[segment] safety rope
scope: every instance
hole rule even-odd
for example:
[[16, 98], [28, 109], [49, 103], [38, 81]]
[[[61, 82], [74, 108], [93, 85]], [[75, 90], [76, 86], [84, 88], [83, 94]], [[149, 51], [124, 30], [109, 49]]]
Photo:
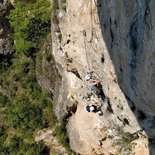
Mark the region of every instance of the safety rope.
[[[95, 14], [94, 16], [92, 9], [93, 11], [93, 7], [92, 0], [90, 0], [90, 15], [91, 29], [91, 39], [89, 40], [86, 39], [87, 43], [91, 43], [94, 37], [99, 41], [99, 40], [96, 33], [93, 23], [94, 20], [95, 24], [100, 24], [100, 22], [97, 22], [95, 16]], [[86, 38], [87, 36], [86, 30], [83, 30], [83, 34]], [[96, 1], [94, 0], [95, 5], [97, 6], [101, 6], [102, 5], [98, 5]]]
[[[87, 40], [88, 43], [91, 43], [92, 42], [94, 33], [93, 32], [94, 27], [93, 26], [93, 20], [92, 11], [93, 9], [92, 0], [90, 0], [90, 15], [91, 29], [91, 39], [89, 41]], [[84, 29], [85, 33], [85, 36], [87, 36], [86, 31]]]
[[[93, 43], [93, 38], [96, 38], [99, 42], [99, 36], [98, 38], [97, 33], [94, 27], [93, 22], [94, 20], [96, 24], [100, 24], [96, 22], [95, 17], [93, 19], [94, 14], [93, 16], [93, 7], [92, 0], [90, 0], [90, 18], [91, 22], [90, 20], [91, 24], [91, 36], [90, 40], [87, 40], [87, 34], [86, 30], [83, 30], [82, 32], [84, 39], [84, 43], [86, 55], [87, 62], [89, 71], [90, 71], [90, 67], [88, 57], [89, 57], [87, 49], [87, 47], [86, 43], [89, 43], [92, 48], [96, 53], [97, 51], [97, 49], [95, 49], [92, 43]], [[96, 0], [94, 0], [94, 2], [97, 7], [101, 7], [101, 4], [98, 4]]]
[[[93, 27], [91, 30], [91, 39], [90, 40], [86, 39], [87, 44], [88, 43], [92, 43], [94, 36], [99, 42], [99, 37], [98, 37], [95, 29]], [[82, 32], [84, 37], [87, 38], [87, 34], [86, 30], [83, 30]]]
[[86, 55], [87, 64], [89, 72], [90, 72], [90, 67], [88, 58], [88, 54], [87, 50], [86, 43], [85, 33], [83, 33], [84, 39], [84, 44], [85, 48], [84, 46]]

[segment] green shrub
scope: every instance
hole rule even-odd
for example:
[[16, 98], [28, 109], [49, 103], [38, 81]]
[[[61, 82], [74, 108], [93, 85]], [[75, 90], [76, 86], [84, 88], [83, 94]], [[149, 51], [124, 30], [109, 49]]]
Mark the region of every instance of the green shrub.
[[4, 141], [5, 141], [7, 136], [6, 131], [6, 127], [4, 125], [0, 125], [0, 145], [1, 147], [4, 143]]
[[46, 55], [46, 59], [49, 63], [52, 58], [52, 54], [48, 54]]
[[1, 154], [8, 155], [49, 155], [50, 150], [48, 149], [50, 148], [46, 147], [43, 143], [35, 144], [36, 143], [28, 144], [27, 144], [19, 137], [14, 136], [14, 137], [10, 139], [9, 146], [5, 146], [5, 147], [0, 149], [1, 153]]
[[52, 0], [52, 11], [55, 11], [59, 9], [58, 2], [58, 0]]
[[[44, 37], [50, 30], [50, 19], [51, 13], [50, 15], [51, 10], [50, 3], [48, 0], [37, 0], [36, 3], [32, 3], [20, 2], [14, 4], [15, 9], [11, 10], [9, 15], [8, 18], [10, 22], [10, 24], [14, 31], [14, 34], [13, 39], [15, 40], [15, 44], [14, 46], [15, 50], [19, 53], [23, 52], [28, 56], [32, 56], [41, 46], [42, 37]], [[20, 20], [20, 24], [19, 22]]]
[[121, 136], [122, 138], [122, 143], [125, 145], [129, 145], [132, 141], [136, 139], [136, 137], [132, 134], [128, 132], [122, 132]]
[[66, 11], [66, 9], [67, 5], [66, 0], [61, 0], [61, 6], [64, 11]]
[[[9, 109], [8, 114], [8, 118], [11, 122], [13, 126], [14, 127], [18, 129], [22, 129], [24, 131], [26, 130], [33, 131], [38, 128], [41, 128], [43, 126], [42, 123], [42, 113], [41, 109], [30, 106], [24, 103], [20, 103], [19, 102], [18, 106], [13, 106]], [[21, 101], [23, 102], [23, 100]]]
[[5, 96], [1, 93], [0, 94], [0, 108], [6, 107], [4, 106], [9, 102], [7, 97]]
[[66, 116], [62, 117], [64, 118], [61, 118], [56, 128], [55, 129], [54, 134], [58, 140], [61, 145], [66, 148], [66, 149], [69, 155], [70, 154], [74, 154], [74, 152], [70, 149], [69, 142], [69, 138], [67, 133], [66, 124]]

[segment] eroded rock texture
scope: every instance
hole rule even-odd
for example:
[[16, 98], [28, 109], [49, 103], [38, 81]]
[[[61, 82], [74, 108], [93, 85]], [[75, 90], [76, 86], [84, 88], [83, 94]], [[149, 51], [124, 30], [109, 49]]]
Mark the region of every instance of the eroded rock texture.
[[[63, 101], [62, 94], [60, 101], [64, 103], [63, 108], [77, 104], [77, 110], [73, 112], [68, 122], [67, 127], [70, 140], [70, 147], [76, 152], [84, 155], [103, 154], [107, 155], [112, 154], [130, 154], [143, 155], [153, 154], [153, 143], [155, 136], [155, 114], [154, 99], [155, 95], [154, 82], [154, 73], [155, 69], [154, 58], [154, 25], [155, 17], [154, 13], [155, 3], [153, 0], [133, 0], [129, 1], [125, 0], [79, 0], [77, 1], [67, 0], [67, 11], [61, 10], [57, 11], [53, 16], [60, 22], [53, 22], [52, 27], [52, 34], [53, 54], [58, 65], [57, 66], [61, 72], [65, 84], [61, 89], [61, 93], [65, 90], [66, 99]], [[96, 110], [89, 112], [85, 107], [94, 105]]]
[[[149, 0], [141, 1], [136, 1], [114, 1], [106, 1], [108, 2], [100, 1], [104, 4], [102, 8], [98, 8], [98, 12], [102, 29], [102, 34], [106, 43], [110, 56], [114, 65], [118, 80], [118, 84], [123, 91], [128, 101], [135, 105], [135, 109], [138, 113], [139, 117], [139, 121], [141, 125], [145, 130], [150, 138], [155, 138], [154, 125], [155, 124], [154, 119], [155, 111], [154, 102], [155, 93], [154, 84], [154, 73], [155, 69], [154, 60], [154, 44], [153, 46], [154, 38], [154, 19], [155, 17], [153, 13], [154, 1]], [[144, 116], [143, 120], [140, 116], [142, 112]], [[146, 123], [143, 122], [148, 119], [149, 121]]]

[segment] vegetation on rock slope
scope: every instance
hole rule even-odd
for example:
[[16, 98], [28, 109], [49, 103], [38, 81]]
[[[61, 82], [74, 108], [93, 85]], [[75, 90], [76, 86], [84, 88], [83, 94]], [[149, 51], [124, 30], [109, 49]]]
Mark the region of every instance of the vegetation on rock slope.
[[34, 139], [34, 134], [39, 130], [43, 128], [53, 126], [56, 120], [54, 114], [53, 115], [52, 102], [47, 99], [48, 94], [43, 92], [40, 86], [38, 85], [36, 75], [36, 56], [40, 49], [47, 35], [50, 31], [50, 14], [51, 10], [49, 2], [44, 0], [39, 0], [35, 3], [25, 2], [18, 2], [14, 5], [14, 9], [11, 10], [8, 16], [13, 33], [12, 37], [15, 42], [14, 46], [12, 50], [12, 54], [5, 56], [1, 55], [0, 70], [0, 84], [1, 88], [0, 99], [0, 112], [1, 110], [0, 119], [0, 153], [6, 155], [23, 155], [36, 155], [49, 154], [49, 149], [41, 143], [39, 144], [35, 144]]
[[[47, 0], [29, 1], [20, 0], [14, 4], [14, 8], [8, 13], [7, 18], [9, 21], [12, 29], [12, 33], [11, 37], [14, 42], [14, 44], [9, 55], [0, 55], [0, 112], [1, 110], [0, 119], [0, 153], [6, 155], [44, 155], [49, 154], [49, 150], [43, 143], [37, 144], [34, 141], [35, 133], [43, 128], [52, 127], [56, 126], [56, 118], [53, 112], [52, 94], [49, 93], [42, 90], [37, 81], [36, 72], [38, 73], [38, 64], [42, 68], [41, 61], [42, 63], [41, 51], [44, 43], [48, 37], [47, 37], [50, 32], [51, 20], [51, 11], [54, 10], [54, 11], [58, 9], [58, 5], [56, 0], [52, 0], [52, 4]], [[67, 149], [70, 155], [71, 151], [68, 144], [69, 140], [67, 134], [64, 119], [59, 123], [56, 128], [54, 133], [60, 143]], [[51, 54], [47, 53], [47, 61], [49, 62], [51, 58]], [[1, 16], [3, 16], [3, 11], [1, 8]]]

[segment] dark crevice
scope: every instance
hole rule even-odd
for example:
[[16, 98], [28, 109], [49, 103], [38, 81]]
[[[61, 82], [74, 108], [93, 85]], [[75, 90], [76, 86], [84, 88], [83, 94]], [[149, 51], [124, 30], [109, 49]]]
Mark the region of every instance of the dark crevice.
[[148, 117], [144, 114], [145, 113], [139, 110], [137, 111], [138, 115], [138, 117], [140, 120], [144, 120]]
[[123, 70], [120, 66], [120, 71], [122, 74]]
[[113, 42], [114, 41], [114, 37], [111, 27], [110, 29], [110, 33], [112, 41]]
[[110, 102], [110, 98], [108, 96], [107, 98], [107, 103], [108, 105], [107, 110], [112, 113], [113, 113], [113, 110]]
[[76, 113], [77, 109], [77, 104], [73, 104], [73, 105], [69, 107], [68, 105], [66, 110], [67, 110], [66, 120], [67, 119], [72, 116], [72, 115]]
[[101, 83], [97, 83], [99, 84], [95, 84], [95, 85], [91, 87], [91, 91], [92, 91], [96, 94], [98, 98], [101, 98], [104, 102], [106, 98], [106, 97], [103, 91]]
[[110, 29], [111, 38], [112, 40], [111, 39], [112, 43], [114, 41], [114, 37], [111, 27]]
[[[112, 41], [113, 42], [114, 41], [114, 37], [113, 32], [111, 27], [112, 23], [111, 17], [110, 19], [110, 33]], [[111, 44], [111, 46], [112, 46], [112, 45]]]
[[14, 53], [11, 53], [6, 55], [0, 54], [0, 72], [1, 72], [5, 70], [10, 66], [12, 65], [12, 60], [14, 56]]
[[146, 16], [150, 14], [150, 9], [148, 5], [145, 11], [145, 16]]
[[73, 72], [78, 78], [82, 80], [82, 79], [79, 73], [78, 72], [78, 71], [74, 72]]
[[123, 118], [123, 119], [118, 116], [117, 115], [118, 120], [122, 122], [124, 126], [126, 125], [130, 125], [129, 122], [127, 118]]
[[104, 24], [104, 29], [106, 29], [106, 24]]
[[124, 124], [129, 125], [129, 122], [127, 118], [124, 118], [123, 120]]
[[126, 98], [129, 103], [129, 105], [132, 111], [135, 111], [136, 109], [135, 104], [131, 99], [131, 98], [124, 93], [124, 94]]
[[69, 39], [67, 39], [66, 44], [65, 42], [63, 46], [65, 46], [70, 43], [71, 40]]
[[101, 62], [104, 63], [105, 59], [103, 53], [101, 57]]
[[115, 19], [114, 23], [117, 29], [117, 23]]
[[70, 42], [69, 38], [66, 43], [67, 44], [71, 43]]

